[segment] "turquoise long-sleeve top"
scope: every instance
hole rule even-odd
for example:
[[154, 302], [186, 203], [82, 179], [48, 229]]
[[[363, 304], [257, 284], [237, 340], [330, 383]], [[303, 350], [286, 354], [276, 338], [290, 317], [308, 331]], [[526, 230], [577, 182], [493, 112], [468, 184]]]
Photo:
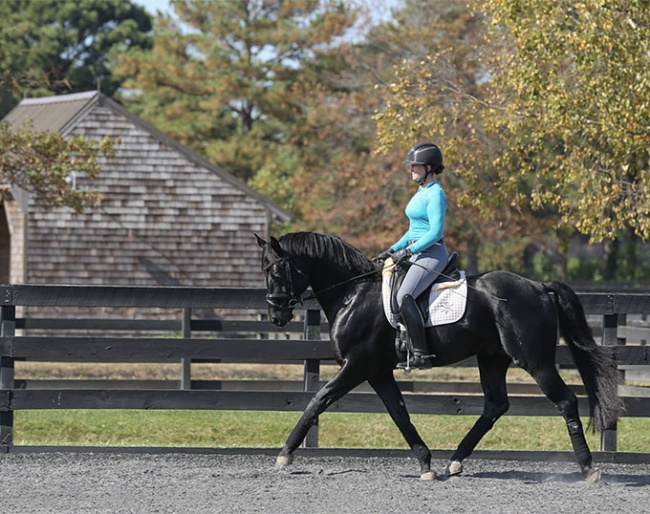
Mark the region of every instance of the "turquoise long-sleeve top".
[[[418, 253], [432, 246], [443, 238], [446, 209], [447, 205], [446, 196], [442, 187], [438, 182], [432, 182], [423, 187], [419, 187], [417, 191], [406, 206], [405, 212], [409, 220], [409, 229], [390, 249], [397, 251], [408, 247], [413, 254]], [[409, 245], [409, 240], [414, 242]]]

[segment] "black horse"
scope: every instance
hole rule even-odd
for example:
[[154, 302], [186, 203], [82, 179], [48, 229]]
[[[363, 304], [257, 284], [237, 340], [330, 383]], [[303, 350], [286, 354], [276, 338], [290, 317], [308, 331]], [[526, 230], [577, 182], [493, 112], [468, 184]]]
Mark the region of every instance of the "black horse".
[[[438, 331], [431, 353], [435, 355], [434, 366], [445, 366], [476, 354], [484, 397], [484, 411], [454, 452], [444, 473], [451, 475], [462, 472], [462, 461], [469, 456], [482, 438], [509, 408], [506, 384], [506, 371], [513, 362], [531, 375], [544, 393], [557, 407], [564, 418], [577, 460], [585, 479], [597, 482], [601, 473], [592, 466], [592, 456], [587, 444], [579, 416], [577, 399], [556, 371], [555, 358], [558, 327], [573, 356], [589, 397], [591, 422], [596, 430], [609, 428], [623, 411], [623, 404], [617, 395], [618, 376], [613, 361], [593, 339], [579, 298], [568, 286], [560, 282], [536, 282], [506, 271], [493, 271], [468, 278], [467, 310], [459, 322], [426, 329]], [[276, 459], [280, 465], [290, 464], [296, 450], [319, 415], [335, 402], [366, 380], [379, 396], [420, 464], [422, 479], [434, 479], [430, 451], [411, 422], [404, 401], [393, 374], [398, 358], [395, 349], [395, 331], [388, 322], [383, 311], [379, 267], [359, 251], [336, 236], [301, 231], [265, 241], [255, 236], [262, 249], [262, 269], [266, 279], [270, 322], [282, 328], [292, 319], [294, 308], [303, 301], [302, 294], [311, 287], [329, 322], [332, 350], [341, 369], [312, 399]]]

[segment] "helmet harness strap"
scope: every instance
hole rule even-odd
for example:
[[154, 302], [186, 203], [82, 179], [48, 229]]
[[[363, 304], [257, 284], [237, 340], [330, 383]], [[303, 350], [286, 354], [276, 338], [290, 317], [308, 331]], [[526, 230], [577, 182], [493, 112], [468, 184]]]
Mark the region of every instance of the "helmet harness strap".
[[425, 184], [429, 175], [433, 172], [433, 167], [434, 166], [425, 164], [424, 166], [425, 170], [425, 175], [419, 180], [416, 182], [423, 188]]

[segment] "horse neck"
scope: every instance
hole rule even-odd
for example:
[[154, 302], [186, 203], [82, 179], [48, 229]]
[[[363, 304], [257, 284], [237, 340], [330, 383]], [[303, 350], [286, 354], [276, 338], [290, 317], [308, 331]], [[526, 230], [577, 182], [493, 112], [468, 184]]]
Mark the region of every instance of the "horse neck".
[[343, 270], [338, 266], [318, 258], [311, 258], [309, 277], [312, 289], [316, 292], [327, 289], [342, 283], [362, 273], [351, 270]]
[[315, 258], [311, 263], [309, 277], [311, 287], [330, 322], [335, 317], [339, 309], [346, 303], [345, 299], [357, 289], [359, 282], [353, 279], [364, 275], [363, 271], [342, 269], [338, 266], [332, 264]]

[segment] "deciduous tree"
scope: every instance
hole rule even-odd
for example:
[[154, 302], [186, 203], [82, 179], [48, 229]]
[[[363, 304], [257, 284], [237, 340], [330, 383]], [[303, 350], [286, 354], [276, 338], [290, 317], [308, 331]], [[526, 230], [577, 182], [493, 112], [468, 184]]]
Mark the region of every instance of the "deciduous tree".
[[113, 151], [113, 143], [107, 138], [97, 142], [80, 137], [64, 138], [59, 132], [34, 132], [30, 125], [12, 128], [3, 122], [0, 126], [0, 184], [6, 188], [0, 188], [0, 201], [7, 190], [6, 186], [18, 187], [30, 193], [36, 202], [45, 207], [67, 206], [78, 212], [100, 200], [100, 195], [91, 189], [75, 188], [70, 181], [71, 174], [75, 172], [80, 178], [92, 180], [101, 172], [100, 155], [111, 156]]
[[648, 0], [579, 1], [532, 0], [485, 0], [481, 4], [490, 21], [492, 41], [499, 41], [498, 51], [489, 65], [490, 80], [494, 93], [493, 123], [501, 128], [508, 139], [510, 153], [522, 165], [500, 181], [515, 196], [521, 192], [518, 186], [527, 174], [533, 174], [533, 202], [535, 206], [550, 206], [559, 210], [562, 223], [589, 235], [592, 241], [599, 241], [629, 227], [644, 240], [650, 237], [650, 7]]

